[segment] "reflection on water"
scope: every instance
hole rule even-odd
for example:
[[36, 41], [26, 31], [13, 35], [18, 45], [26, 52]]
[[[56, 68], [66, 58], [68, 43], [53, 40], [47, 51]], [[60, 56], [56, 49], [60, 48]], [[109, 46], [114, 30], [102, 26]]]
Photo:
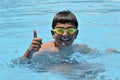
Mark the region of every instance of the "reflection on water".
[[[39, 38], [40, 37], [45, 39], [43, 39], [44, 42], [52, 40], [51, 35], [52, 34], [47, 34], [45, 33], [50, 33], [51, 27], [51, 22], [53, 17], [56, 12], [63, 10], [67, 10], [69, 9], [75, 13], [78, 19], [79, 23], [80, 34], [79, 35], [75, 43], [84, 43], [93, 48], [96, 48], [102, 51], [106, 48], [112, 48], [116, 49], [120, 51], [120, 45], [118, 45], [120, 40], [119, 35], [120, 25], [119, 20], [120, 22], [120, 1], [118, 0], [82, 0], [76, 1], [72, 0], [68, 1], [62, 0], [64, 1], [54, 0], [46, 0], [48, 1], [43, 0], [39, 1], [39, 0], [5, 0], [0, 0], [0, 14], [1, 12], [0, 19], [0, 54], [1, 52], [0, 61], [0, 80], [6, 80], [10, 79], [15, 80], [32, 80], [30, 79], [37, 80], [71, 80], [108, 80], [110, 79], [115, 80], [119, 80], [120, 69], [119, 68], [120, 54], [117, 53], [111, 54], [98, 53], [94, 54], [82, 54], [72, 57], [69, 63], [69, 59], [66, 63], [54, 63], [47, 65], [42, 65], [44, 64], [44, 59], [42, 56], [43, 60], [43, 64], [39, 64], [35, 63], [35, 64], [28, 62], [23, 61], [23, 62], [28, 64], [17, 64], [16, 62], [12, 63], [11, 62], [13, 59], [21, 56], [29, 45], [32, 39], [32, 30], [37, 29]], [[74, 61], [78, 61], [78, 63], [74, 63], [70, 62], [73, 60]], [[56, 62], [57, 60], [52, 59]], [[45, 59], [48, 60], [50, 59]]]

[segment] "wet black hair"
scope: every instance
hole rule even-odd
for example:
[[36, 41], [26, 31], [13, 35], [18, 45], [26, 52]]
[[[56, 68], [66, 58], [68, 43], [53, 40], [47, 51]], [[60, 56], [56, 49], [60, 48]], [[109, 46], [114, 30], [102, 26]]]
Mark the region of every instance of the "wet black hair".
[[54, 29], [57, 23], [63, 23], [63, 24], [71, 22], [69, 23], [72, 23], [76, 28], [77, 30], [78, 26], [78, 22], [76, 17], [71, 11], [67, 10], [65, 11], [61, 11], [56, 14], [53, 19], [52, 24], [52, 28]]

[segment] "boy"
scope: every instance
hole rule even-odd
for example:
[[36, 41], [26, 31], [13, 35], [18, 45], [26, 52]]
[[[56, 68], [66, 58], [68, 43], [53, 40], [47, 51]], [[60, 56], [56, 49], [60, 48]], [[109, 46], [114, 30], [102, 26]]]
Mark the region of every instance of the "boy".
[[76, 16], [70, 11], [61, 11], [57, 13], [54, 17], [52, 24], [52, 28], [51, 33], [54, 40], [54, 41], [43, 43], [42, 42], [42, 38], [37, 38], [37, 33], [38, 32], [34, 31], [34, 37], [30, 46], [24, 54], [23, 56], [24, 60], [25, 58], [30, 59], [31, 59], [33, 55], [41, 54], [45, 52], [50, 52], [59, 53], [63, 53], [59, 55], [63, 56], [62, 54], [66, 55], [67, 56], [68, 56], [73, 53], [75, 52], [88, 53], [92, 52], [93, 50], [87, 47], [86, 45], [82, 44], [76, 44], [72, 45], [75, 39], [76, 39], [79, 32], [78, 27], [78, 22]]

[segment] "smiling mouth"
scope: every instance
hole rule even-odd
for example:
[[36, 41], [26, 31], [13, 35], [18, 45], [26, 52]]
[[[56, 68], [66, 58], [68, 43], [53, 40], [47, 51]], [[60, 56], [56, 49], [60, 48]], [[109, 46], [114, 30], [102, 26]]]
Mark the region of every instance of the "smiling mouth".
[[59, 40], [66, 42], [67, 42], [71, 40], [72, 39], [65, 39], [63, 38]]

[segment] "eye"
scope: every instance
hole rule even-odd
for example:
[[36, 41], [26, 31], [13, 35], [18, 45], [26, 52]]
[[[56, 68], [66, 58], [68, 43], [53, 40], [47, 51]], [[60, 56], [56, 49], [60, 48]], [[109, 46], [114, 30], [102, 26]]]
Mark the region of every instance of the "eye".
[[77, 30], [74, 28], [68, 28], [67, 30], [69, 34], [75, 34], [73, 33]]
[[56, 28], [55, 30], [57, 34], [63, 34], [64, 33], [64, 29], [62, 28]]
[[58, 28], [57, 31], [61, 32], [65, 32], [64, 31], [62, 28]]

